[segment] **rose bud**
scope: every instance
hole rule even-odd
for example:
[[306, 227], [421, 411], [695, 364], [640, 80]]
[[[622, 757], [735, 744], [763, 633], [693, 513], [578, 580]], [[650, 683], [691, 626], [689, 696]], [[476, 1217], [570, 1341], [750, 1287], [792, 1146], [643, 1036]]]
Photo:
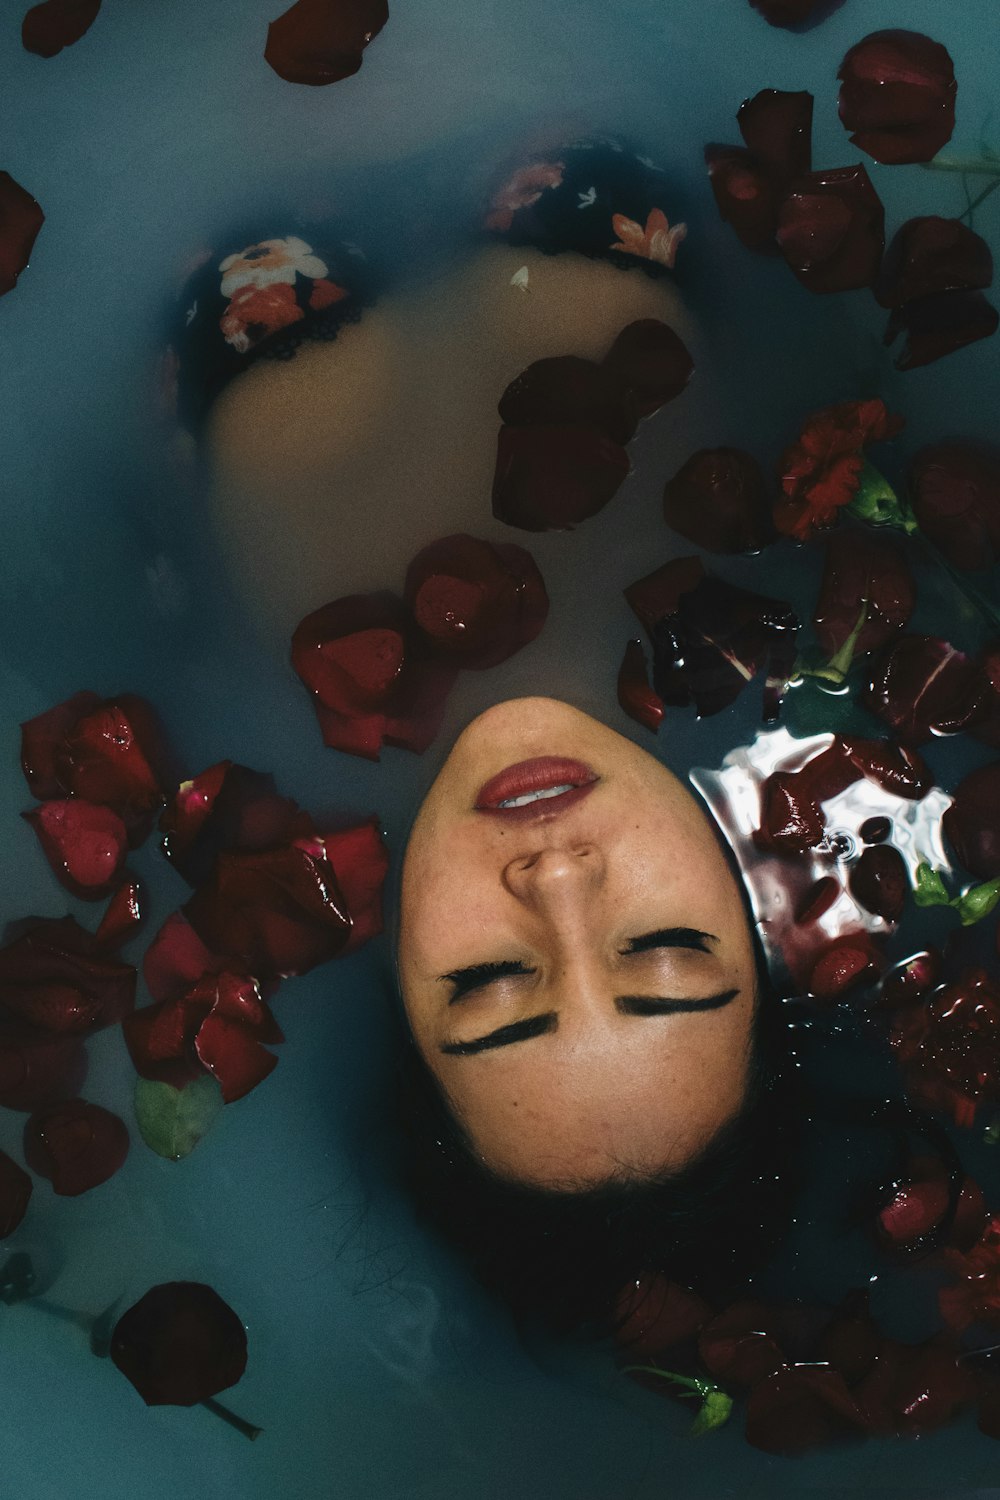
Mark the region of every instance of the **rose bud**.
[[0, 295], [4, 295], [16, 286], [19, 275], [28, 265], [31, 251], [45, 216], [36, 200], [6, 172], [0, 172]]
[[943, 829], [961, 864], [979, 880], [988, 881], [1000, 876], [1000, 760], [972, 771], [960, 782], [951, 805], [943, 814]]
[[890, 845], [884, 844], [864, 849], [860, 857], [851, 867], [849, 875], [849, 887], [852, 895], [867, 911], [890, 922], [897, 922], [902, 914], [909, 888], [906, 865], [898, 851]]
[[722, 448], [697, 451], [666, 484], [663, 503], [666, 524], [690, 541], [714, 553], [756, 552], [774, 539], [771, 517], [771, 501], [763, 475], [756, 461], [749, 454], [737, 449]]
[[244, 1327], [232, 1309], [207, 1285], [190, 1282], [175, 1282], [154, 1286], [118, 1320], [111, 1339], [110, 1357], [148, 1405], [169, 1404], [188, 1406], [203, 1402], [238, 1382], [246, 1368], [247, 1342]]
[[1000, 313], [978, 292], [949, 292], [908, 303], [891, 314], [884, 337], [887, 347], [904, 331], [906, 336], [902, 351], [895, 360], [896, 368], [903, 371], [930, 363], [969, 344], [993, 335], [1000, 323]]
[[841, 82], [839, 112], [842, 123], [851, 134], [852, 143], [883, 164], [899, 164], [929, 161], [951, 138], [955, 122], [956, 84], [952, 59], [944, 47], [923, 34], [906, 30], [885, 30], [870, 34], [848, 51], [837, 75]]
[[966, 290], [979, 291], [991, 286], [993, 274], [992, 254], [985, 240], [959, 220], [930, 215], [912, 218], [904, 223], [889, 244], [874, 291], [877, 299], [884, 308], [897, 308], [914, 300], [945, 292]]
[[27, 51], [44, 58], [53, 57], [66, 47], [74, 44], [87, 32], [100, 10], [101, 0], [45, 0], [33, 6], [24, 16], [21, 33], [23, 46]]
[[546, 621], [549, 605], [544, 581], [529, 552], [511, 544], [495, 545], [465, 534], [441, 538], [418, 553], [408, 568], [404, 593], [418, 629], [423, 632], [430, 649], [466, 669], [482, 669], [496, 666], [536, 638]]
[[920, 449], [912, 461], [908, 484], [914, 511], [922, 532], [952, 566], [969, 571], [985, 568], [1000, 560], [1000, 449], [978, 443], [946, 441]]
[[327, 85], [357, 73], [361, 66], [363, 50], [389, 19], [387, 0], [340, 0], [333, 6], [326, 0], [297, 0], [292, 6], [269, 25], [264, 53], [265, 60], [278, 76], [288, 82], [313, 86]]
[[628, 604], [647, 632], [651, 633], [659, 623], [677, 612], [682, 595], [692, 591], [705, 576], [704, 566], [699, 557], [691, 556], [674, 559], [634, 582], [623, 591]]
[[866, 610], [863, 624], [854, 645], [855, 657], [880, 647], [907, 623], [917, 598], [911, 572], [898, 546], [858, 528], [833, 530], [826, 541], [824, 570], [813, 622], [820, 647], [830, 658], [836, 655], [855, 630], [862, 607]]
[[530, 531], [567, 530], [597, 513], [614, 497], [630, 470], [630, 462], [624, 448], [597, 430], [574, 426], [516, 427], [504, 425], [500, 430], [492, 495], [492, 514], [503, 523]]
[[860, 165], [814, 172], [793, 182], [780, 204], [776, 241], [790, 268], [808, 290], [818, 293], [839, 292], [872, 285], [878, 273], [884, 246], [884, 208], [864, 167]]
[[756, 160], [751, 152], [741, 147], [709, 144], [704, 152], [710, 183], [721, 218], [731, 226], [744, 246], [755, 253], [777, 255], [779, 251], [775, 239], [778, 210], [782, 189]]
[[122, 1120], [116, 1115], [98, 1106], [77, 1098], [32, 1115], [24, 1126], [24, 1155], [28, 1166], [39, 1175], [50, 1180], [55, 1192], [62, 1196], [77, 1196], [101, 1184], [115, 1174], [124, 1163], [129, 1147], [128, 1132]]
[[618, 379], [606, 366], [575, 356], [561, 356], [539, 360], [529, 366], [509, 384], [498, 403], [498, 412], [503, 422], [512, 426], [577, 426], [598, 429], [614, 443], [625, 446], [636, 431], [636, 415], [629, 407]]
[[627, 642], [617, 681], [617, 695], [620, 706], [637, 722], [656, 733], [664, 716], [665, 708], [663, 701], [649, 684], [646, 660], [641, 641], [634, 639]]
[[0, 1009], [25, 1023], [52, 1032], [84, 1034], [118, 1023], [135, 1005], [136, 969], [109, 957], [101, 944], [70, 917], [59, 919], [31, 919], [18, 936], [0, 949]]
[[29, 1112], [77, 1096], [86, 1078], [88, 1060], [84, 1045], [77, 1036], [48, 1034], [36, 1028], [15, 1025], [0, 1025], [0, 1107]]
[[77, 897], [86, 900], [100, 900], [106, 898], [120, 881], [128, 851], [128, 833], [125, 823], [112, 808], [91, 803], [80, 798], [47, 801], [35, 809], [22, 815], [35, 829], [45, 857], [60, 882]]
[[7, 1154], [0, 1150], [0, 1240], [7, 1238], [19, 1226], [25, 1215], [33, 1188], [31, 1177]]
[[616, 338], [602, 365], [617, 381], [625, 396], [629, 408], [639, 419], [648, 416], [679, 395], [687, 385], [694, 368], [693, 359], [680, 337], [666, 324], [656, 319], [640, 319], [626, 326]]

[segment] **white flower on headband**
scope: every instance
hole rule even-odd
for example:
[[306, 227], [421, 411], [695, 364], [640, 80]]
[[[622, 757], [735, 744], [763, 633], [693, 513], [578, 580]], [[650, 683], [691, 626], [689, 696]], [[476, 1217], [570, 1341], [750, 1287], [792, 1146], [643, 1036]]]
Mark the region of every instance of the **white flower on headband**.
[[687, 225], [682, 223], [671, 226], [662, 209], [654, 208], [648, 215], [645, 227], [621, 214], [615, 214], [612, 221], [614, 231], [619, 237], [619, 241], [610, 246], [611, 250], [629, 254], [656, 262], [670, 268], [674, 267], [678, 246], [687, 234]]
[[325, 263], [312, 253], [312, 247], [300, 238], [291, 236], [286, 238], [270, 239], [253, 244], [223, 259], [218, 269], [223, 273], [221, 287], [222, 296], [229, 297], [244, 287], [262, 287], [281, 283], [293, 285], [298, 274], [314, 279], [326, 277], [328, 269]]

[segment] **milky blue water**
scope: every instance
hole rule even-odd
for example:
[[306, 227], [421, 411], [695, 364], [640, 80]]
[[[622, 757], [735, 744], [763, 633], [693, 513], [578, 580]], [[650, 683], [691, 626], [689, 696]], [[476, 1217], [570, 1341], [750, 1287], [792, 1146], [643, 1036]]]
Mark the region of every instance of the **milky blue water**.
[[[539, 131], [613, 131], [646, 143], [678, 183], [696, 261], [696, 385], [645, 427], [631, 449], [636, 472], [614, 504], [574, 534], [529, 539], [553, 598], [552, 618], [537, 643], [497, 671], [459, 679], [439, 745], [488, 702], [526, 691], [565, 696], [639, 737], [613, 701], [614, 674], [632, 623], [620, 587], [685, 546], [663, 528], [658, 499], [664, 477], [696, 446], [743, 445], [769, 464], [809, 409], [876, 389], [909, 420], [895, 460], [943, 434], [990, 435], [1000, 394], [995, 339], [901, 377], [877, 351], [882, 317], [866, 295], [813, 299], [779, 265], [748, 256], [717, 217], [700, 157], [704, 141], [737, 139], [733, 116], [742, 98], [765, 86], [814, 91], [816, 165], [856, 161], [836, 116], [836, 68], [847, 47], [871, 30], [892, 25], [924, 30], [949, 46], [960, 82], [955, 151], [973, 154], [995, 100], [1000, 14], [994, 0], [853, 0], [806, 37], [768, 28], [744, 0], [397, 0], [359, 75], [325, 90], [298, 89], [272, 75], [260, 56], [273, 7], [258, 0], [174, 0], [169, 6], [110, 1], [79, 46], [46, 63], [20, 51], [16, 5], [2, 22], [2, 166], [36, 195], [48, 215], [29, 270], [0, 307], [3, 476], [0, 816], [4, 921], [29, 913], [94, 915], [57, 888], [20, 813], [30, 802], [18, 767], [16, 724], [80, 688], [143, 693], [158, 705], [191, 772], [226, 756], [275, 773], [282, 789], [315, 811], [379, 812], [397, 850], [432, 765], [390, 750], [377, 768], [322, 749], [307, 697], [241, 591], [205, 508], [176, 482], [152, 419], [155, 364], [171, 296], [191, 258], [236, 220], [330, 196], [410, 278], [454, 251], [495, 163]], [[168, 1497], [445, 1500], [652, 1500], [670, 1496], [999, 1495], [1000, 1451], [966, 1423], [933, 1438], [781, 1461], [747, 1448], [737, 1424], [698, 1444], [686, 1440], [677, 1410], [625, 1385], [604, 1355], [525, 1346], [450, 1254], [428, 1239], [391, 1183], [386, 1101], [398, 1040], [383, 945], [286, 985], [275, 1007], [288, 1038], [275, 1074], [225, 1115], [190, 1159], [168, 1164], [135, 1142], [123, 1171], [81, 1199], [59, 1199], [38, 1182], [27, 1220], [7, 1247], [32, 1251], [61, 1303], [93, 1311], [163, 1280], [207, 1280], [238, 1311], [250, 1330], [249, 1370], [225, 1400], [266, 1431], [252, 1446], [200, 1409], [146, 1408], [110, 1363], [93, 1360], [78, 1332], [21, 1307], [0, 1310], [0, 1500], [164, 1500]], [[733, 712], [699, 725], [682, 713], [660, 734], [662, 751], [678, 769], [714, 764], [754, 733], [759, 700], [749, 692]], [[866, 163], [894, 225], [915, 211], [955, 214], [965, 207], [957, 178]], [[718, 570], [809, 609], [816, 577], [787, 549], [770, 561], [732, 560]], [[94, 1039], [86, 1095], [131, 1119], [132, 1070], [118, 1032]], [[151, 891], [152, 929], [184, 896], [151, 843], [135, 860]], [[929, 754], [944, 781], [986, 753], [935, 745]], [[499, 539], [486, 495], [469, 495], [468, 530]], [[0, 1146], [19, 1158], [22, 1117], [3, 1113]], [[977, 217], [977, 229], [998, 244], [998, 198]], [[928, 618], [958, 607], [926, 586]]]

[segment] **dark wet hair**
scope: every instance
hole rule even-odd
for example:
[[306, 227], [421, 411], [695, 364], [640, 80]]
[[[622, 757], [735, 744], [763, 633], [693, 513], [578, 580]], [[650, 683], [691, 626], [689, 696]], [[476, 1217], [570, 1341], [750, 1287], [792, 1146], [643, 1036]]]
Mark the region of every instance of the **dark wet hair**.
[[479, 1280], [517, 1315], [563, 1334], [581, 1328], [601, 1335], [612, 1330], [618, 1296], [641, 1275], [661, 1273], [715, 1299], [736, 1296], [771, 1256], [789, 1226], [801, 1176], [800, 1150], [802, 1110], [788, 1027], [761, 958], [747, 1092], [741, 1108], [696, 1158], [679, 1170], [650, 1177], [619, 1176], [576, 1190], [549, 1189], [506, 1180], [482, 1163], [412, 1039], [408, 1044], [400, 1075], [399, 1108], [405, 1183], [423, 1220], [466, 1256]]

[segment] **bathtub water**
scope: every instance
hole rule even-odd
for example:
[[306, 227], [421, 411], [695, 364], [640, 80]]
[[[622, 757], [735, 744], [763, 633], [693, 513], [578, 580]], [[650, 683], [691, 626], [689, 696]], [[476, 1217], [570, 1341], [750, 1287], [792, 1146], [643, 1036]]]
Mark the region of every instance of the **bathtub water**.
[[[398, 0], [357, 76], [324, 90], [297, 89], [272, 75], [261, 56], [271, 4], [178, 0], [168, 7], [108, 1], [79, 45], [46, 63], [20, 51], [17, 15], [3, 22], [4, 167], [36, 196], [48, 215], [28, 271], [1, 307], [0, 409], [4, 414], [1, 697], [6, 747], [0, 769], [4, 920], [72, 911], [88, 926], [95, 910], [63, 895], [18, 813], [30, 803], [18, 766], [16, 724], [80, 689], [141, 692], [158, 706], [191, 773], [225, 756], [274, 773], [282, 790], [315, 812], [378, 813], [396, 851], [441, 750], [469, 716], [502, 697], [533, 691], [567, 697], [639, 738], [613, 698], [622, 643], [635, 629], [620, 588], [666, 557], [692, 550], [659, 519], [661, 482], [697, 446], [745, 446], [770, 466], [806, 411], [875, 390], [908, 419], [898, 458], [945, 434], [990, 435], [1000, 388], [993, 340], [901, 377], [878, 350], [882, 316], [864, 293], [815, 299], [779, 264], [750, 256], [717, 217], [700, 156], [706, 140], [735, 140], [738, 103], [763, 86], [814, 91], [816, 165], [858, 160], [836, 117], [836, 68], [848, 45], [881, 26], [921, 29], [948, 45], [959, 77], [958, 153], [990, 140], [1000, 19], [993, 0], [944, 7], [929, 0], [852, 0], [807, 36], [768, 28], [744, 0], [586, 0], [545, 8], [530, 0]], [[635, 472], [615, 502], [573, 534], [524, 538], [493, 522], [486, 494], [469, 494], [465, 527], [479, 536], [527, 542], [548, 583], [553, 612], [541, 638], [498, 670], [460, 677], [438, 742], [423, 760], [390, 749], [377, 767], [324, 750], [270, 601], [256, 599], [204, 493], [180, 484], [153, 416], [157, 352], [186, 266], [238, 222], [270, 223], [285, 206], [335, 207], [404, 285], [443, 276], [468, 239], [484, 184], [519, 142], [598, 129], [630, 137], [668, 167], [689, 226], [687, 296], [696, 374], [688, 393], [644, 425], [631, 450]], [[249, 1326], [250, 1365], [226, 1402], [266, 1431], [252, 1446], [200, 1409], [146, 1408], [110, 1363], [93, 1360], [80, 1333], [25, 1306], [0, 1309], [1, 1497], [13, 1500], [159, 1500], [179, 1496], [442, 1500], [588, 1500], [899, 1492], [911, 1497], [996, 1496], [1000, 1451], [965, 1421], [922, 1442], [879, 1442], [792, 1462], [748, 1449], [737, 1423], [699, 1443], [687, 1441], [678, 1409], [626, 1384], [602, 1352], [523, 1343], [450, 1254], [423, 1234], [393, 1183], [386, 1103], [398, 1044], [385, 945], [381, 942], [284, 986], [275, 1008], [288, 1040], [274, 1075], [225, 1114], [189, 1159], [168, 1164], [135, 1139], [123, 1171], [81, 1199], [58, 1199], [39, 1181], [24, 1225], [3, 1248], [32, 1252], [60, 1303], [93, 1311], [168, 1279], [209, 1281]], [[714, 765], [756, 730], [760, 695], [752, 688], [730, 712], [702, 723], [675, 711], [659, 735], [674, 768]], [[914, 212], [959, 213], [964, 206], [957, 178], [866, 163], [894, 226]], [[808, 616], [817, 572], [785, 546], [762, 559], [722, 560], [717, 570], [736, 582], [783, 595]], [[86, 1096], [131, 1119], [132, 1069], [118, 1029], [92, 1039]], [[149, 888], [151, 932], [186, 892], [150, 841], [133, 862]], [[987, 756], [979, 747], [934, 744], [928, 754], [944, 785]], [[962, 613], [956, 600], [927, 580], [918, 629]], [[21, 1115], [1, 1111], [0, 1147], [20, 1159]], [[996, 246], [1000, 195], [979, 210], [976, 227]], [[328, 598], [343, 592], [348, 560], [332, 556]], [[443, 529], [428, 512], [422, 542]]]

